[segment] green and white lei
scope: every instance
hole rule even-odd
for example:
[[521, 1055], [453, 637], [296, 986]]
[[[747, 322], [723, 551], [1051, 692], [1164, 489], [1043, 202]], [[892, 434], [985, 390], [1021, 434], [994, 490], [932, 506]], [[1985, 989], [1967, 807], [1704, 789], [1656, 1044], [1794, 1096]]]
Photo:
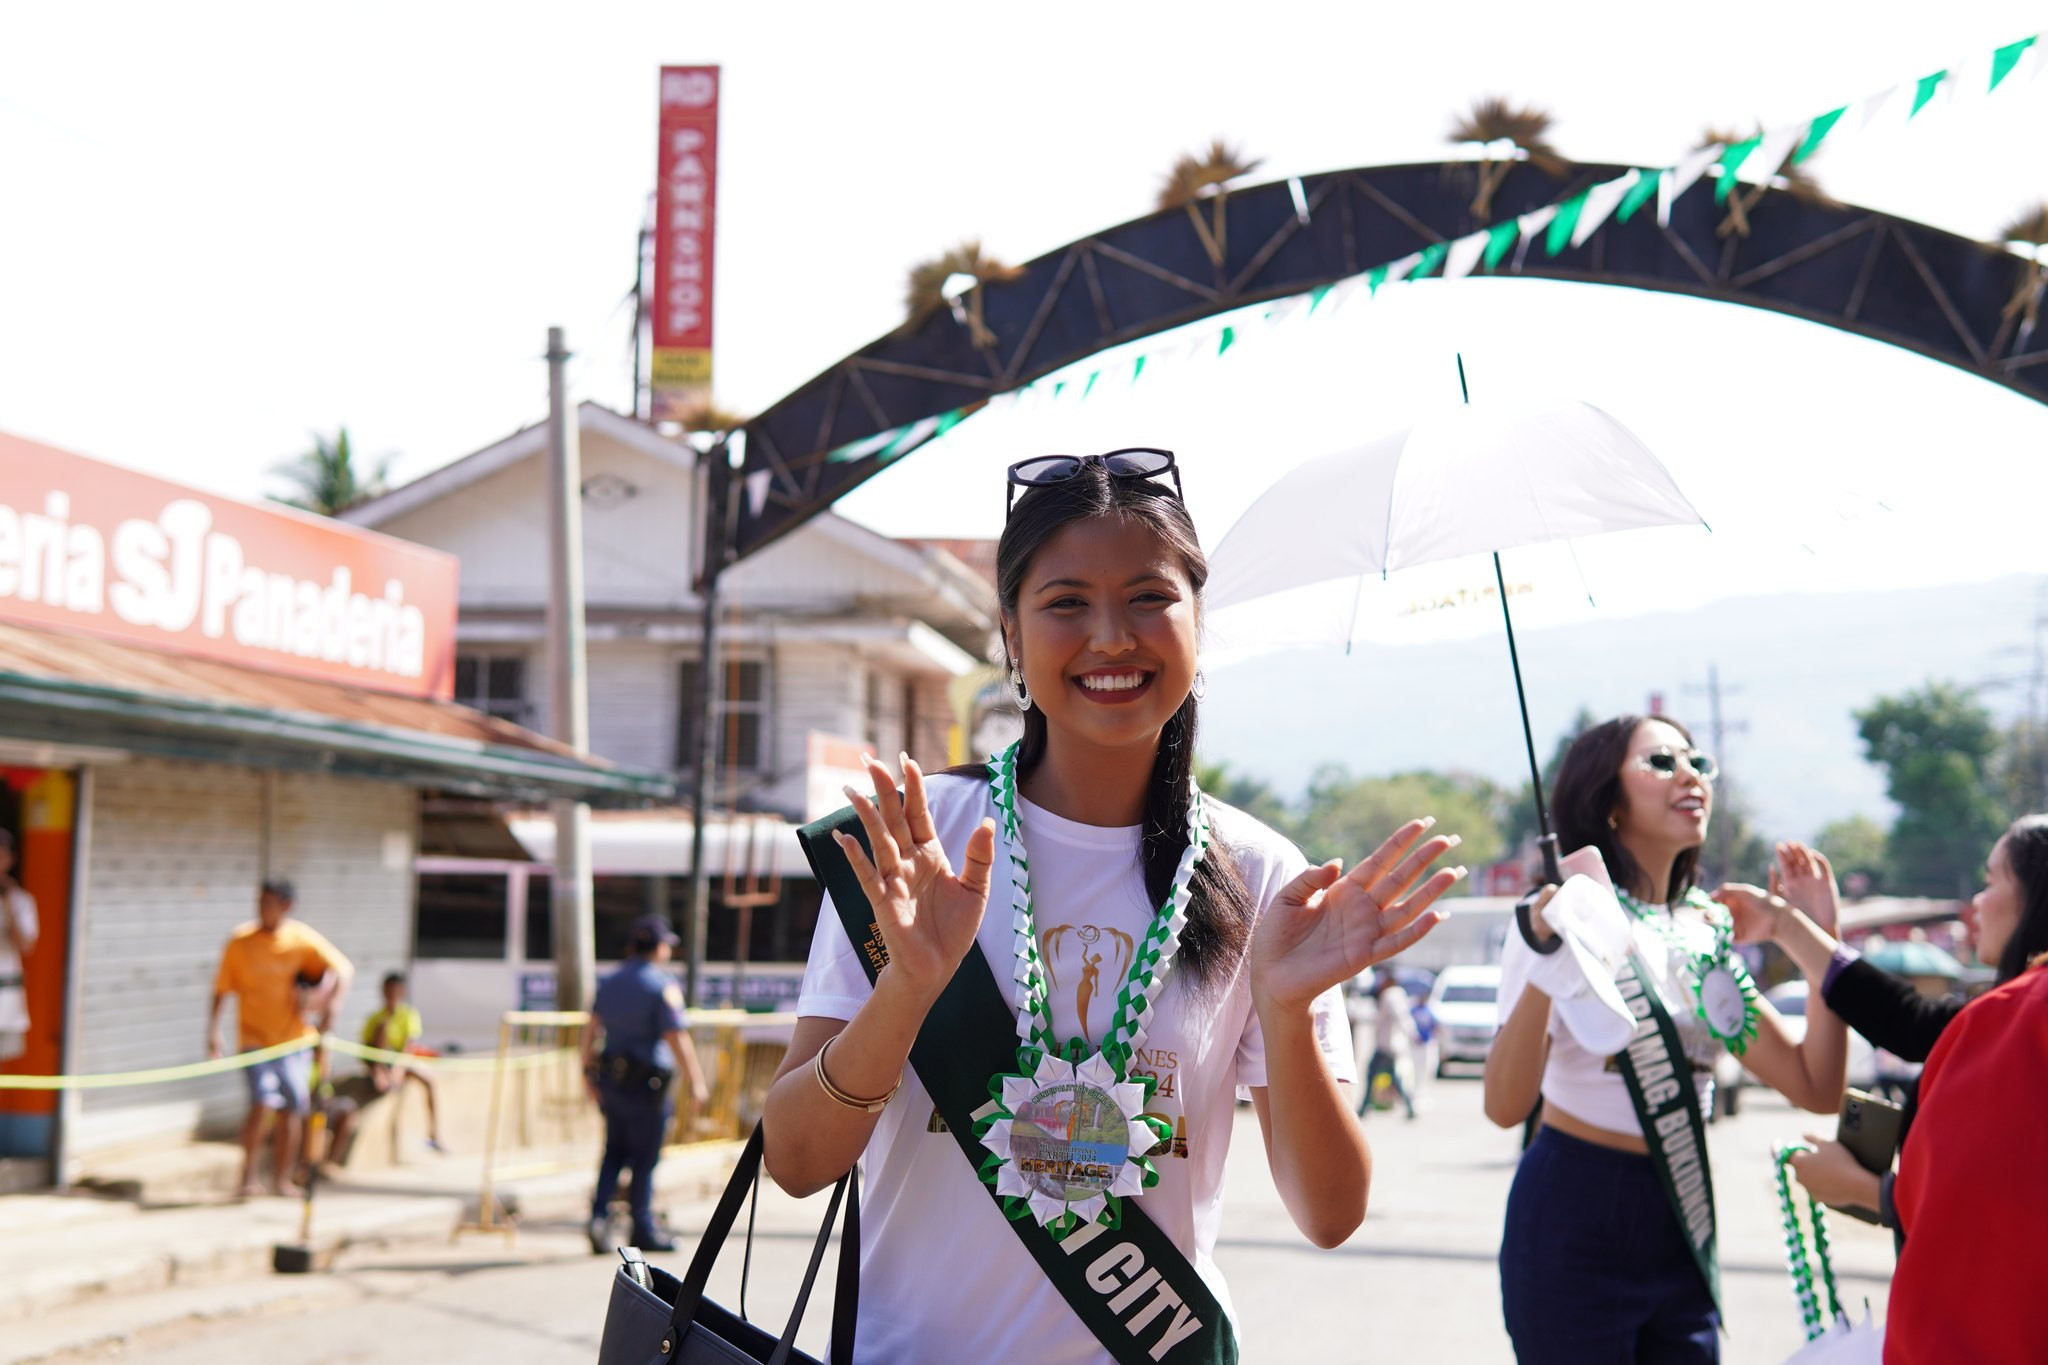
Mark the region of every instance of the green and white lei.
[[989, 762], [990, 791], [1011, 865], [1013, 966], [1011, 995], [1017, 1014], [1017, 1069], [991, 1078], [989, 1106], [975, 1127], [990, 1152], [978, 1171], [983, 1182], [994, 1186], [1009, 1218], [1035, 1217], [1059, 1239], [1089, 1220], [1119, 1226], [1121, 1198], [1157, 1184], [1158, 1173], [1144, 1153], [1172, 1136], [1169, 1124], [1143, 1110], [1157, 1086], [1157, 1077], [1130, 1074], [1131, 1060], [1144, 1045], [1157, 1002], [1178, 953], [1194, 876], [1212, 840], [1202, 791], [1190, 778], [1187, 843], [1168, 893], [1137, 946], [1100, 1048], [1091, 1052], [1081, 1037], [1061, 1044], [1055, 1035], [1037, 938], [1029, 868], [1018, 810], [1016, 770], [1019, 746], [1014, 744]]

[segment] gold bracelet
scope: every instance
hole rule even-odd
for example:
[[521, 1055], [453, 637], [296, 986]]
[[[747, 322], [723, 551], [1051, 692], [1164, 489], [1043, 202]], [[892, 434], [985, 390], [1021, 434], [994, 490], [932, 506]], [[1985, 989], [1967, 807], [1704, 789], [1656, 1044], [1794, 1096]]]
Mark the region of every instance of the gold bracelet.
[[831, 1081], [826, 1070], [826, 1053], [838, 1035], [834, 1035], [819, 1050], [815, 1056], [813, 1070], [820, 1087], [828, 1097], [841, 1106], [871, 1114], [880, 1113], [902, 1084], [900, 1074], [896, 1085], [878, 1099], [864, 1099], [852, 1096], [841, 1090]]

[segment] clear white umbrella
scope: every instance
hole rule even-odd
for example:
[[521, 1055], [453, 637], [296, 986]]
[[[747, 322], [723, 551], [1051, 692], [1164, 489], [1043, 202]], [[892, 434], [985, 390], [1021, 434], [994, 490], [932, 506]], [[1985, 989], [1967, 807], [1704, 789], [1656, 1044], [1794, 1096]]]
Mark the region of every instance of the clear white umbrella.
[[[1554, 857], [1499, 552], [1553, 541], [1639, 528], [1705, 523], [1654, 454], [1610, 414], [1581, 401], [1460, 405], [1360, 447], [1316, 458], [1284, 476], [1248, 509], [1212, 552], [1206, 596], [1209, 629], [1234, 656], [1318, 641], [1349, 645], [1365, 616], [1385, 604], [1373, 581], [1400, 570], [1489, 553], [1506, 632], [1546, 859]], [[1275, 605], [1327, 607], [1333, 592], [1352, 596], [1349, 610], [1302, 614]]]

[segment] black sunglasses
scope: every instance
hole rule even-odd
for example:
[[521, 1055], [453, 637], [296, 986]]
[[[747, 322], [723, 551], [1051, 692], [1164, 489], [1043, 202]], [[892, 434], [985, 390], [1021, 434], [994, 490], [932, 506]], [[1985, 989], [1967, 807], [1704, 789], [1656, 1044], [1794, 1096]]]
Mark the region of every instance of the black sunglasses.
[[1680, 753], [1667, 749], [1659, 749], [1643, 755], [1638, 761], [1643, 768], [1663, 778], [1674, 777], [1682, 760], [1693, 774], [1703, 780], [1712, 780], [1718, 773], [1718, 764], [1712, 756], [1696, 749]]
[[1014, 505], [1017, 489], [1051, 485], [1073, 478], [1090, 464], [1101, 465], [1110, 477], [1118, 479], [1149, 479], [1171, 474], [1175, 498], [1184, 502], [1174, 454], [1166, 450], [1151, 448], [1124, 448], [1103, 454], [1082, 456], [1062, 455], [1041, 456], [1017, 462], [1008, 467], [1008, 487], [1006, 493], [1006, 520]]

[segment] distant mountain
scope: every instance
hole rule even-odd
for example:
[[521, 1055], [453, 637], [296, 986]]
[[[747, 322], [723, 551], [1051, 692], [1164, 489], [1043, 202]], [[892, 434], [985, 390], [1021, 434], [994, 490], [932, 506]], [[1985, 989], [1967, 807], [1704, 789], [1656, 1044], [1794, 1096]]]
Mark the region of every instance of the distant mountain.
[[[1976, 584], [1866, 593], [1746, 597], [1692, 609], [1518, 634], [1539, 756], [1545, 756], [1582, 705], [1603, 716], [1649, 707], [1653, 695], [1707, 747], [1714, 747], [1707, 685], [1710, 668], [1718, 667], [1724, 728], [1719, 755], [1772, 838], [1805, 837], [1830, 820], [1859, 812], [1890, 821], [1881, 773], [1863, 760], [1851, 712], [1876, 697], [1938, 679], [1982, 686], [1981, 699], [2003, 719], [2025, 713], [2036, 652], [2036, 619], [2048, 612], [2048, 577], [2023, 576]], [[1527, 768], [1505, 641], [1497, 637], [1400, 649], [1359, 645], [1348, 657], [1335, 651], [1293, 651], [1222, 669], [1210, 681], [1202, 722], [1202, 752], [1296, 799], [1319, 764], [1338, 762], [1360, 775], [1424, 768], [1476, 772], [1510, 784], [1525, 780]]]

